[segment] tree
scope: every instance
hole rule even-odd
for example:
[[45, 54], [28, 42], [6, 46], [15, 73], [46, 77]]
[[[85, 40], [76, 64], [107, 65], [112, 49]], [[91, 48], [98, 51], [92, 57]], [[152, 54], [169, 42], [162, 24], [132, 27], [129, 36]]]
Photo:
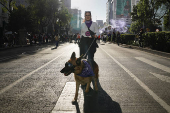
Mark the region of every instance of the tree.
[[12, 0], [0, 0], [0, 4], [3, 6], [3, 10], [4, 12], [8, 11], [8, 13], [11, 13], [14, 7], [15, 8], [16, 8], [15, 4], [16, 2]]
[[[169, 20], [170, 16], [168, 14], [164, 16], [164, 24], [163, 22], [165, 29], [166, 30], [170, 30], [170, 21]], [[170, 12], [169, 11], [169, 13], [170, 13]]]
[[59, 5], [59, 1], [57, 0], [28, 0], [28, 1], [30, 4], [30, 10], [32, 10], [36, 18], [36, 20], [38, 24], [39, 25], [41, 30], [39, 31], [44, 32], [43, 29], [43, 28], [47, 26], [53, 21], [55, 12], [57, 12]]
[[133, 23], [132, 21], [131, 26], [129, 30], [130, 32], [135, 34], [139, 32], [139, 31], [142, 27], [142, 22], [140, 21], [136, 21], [134, 22]]
[[21, 5], [16, 8], [18, 9], [13, 10], [13, 13], [12, 11], [9, 17], [9, 25], [8, 23], [9, 30], [16, 32], [18, 32], [19, 29], [25, 29], [30, 32], [32, 32], [36, 30], [35, 25], [36, 25], [35, 20], [35, 19], [31, 13], [31, 11], [26, 9], [24, 6]]
[[[168, 11], [169, 3], [167, 5], [167, 0], [140, 0], [140, 2], [135, 6], [134, 7], [132, 13], [131, 11], [132, 20], [133, 22], [137, 21], [139, 21], [135, 23], [143, 23], [143, 27], [147, 27], [151, 29], [151, 31], [155, 31], [154, 29], [159, 25], [161, 24], [161, 20]], [[133, 24], [133, 28], [134, 26], [135, 25], [137, 24]]]
[[62, 7], [58, 14], [57, 18], [59, 19], [59, 24], [62, 26], [64, 26], [68, 24], [71, 20], [72, 15], [67, 11], [69, 10], [64, 7]]

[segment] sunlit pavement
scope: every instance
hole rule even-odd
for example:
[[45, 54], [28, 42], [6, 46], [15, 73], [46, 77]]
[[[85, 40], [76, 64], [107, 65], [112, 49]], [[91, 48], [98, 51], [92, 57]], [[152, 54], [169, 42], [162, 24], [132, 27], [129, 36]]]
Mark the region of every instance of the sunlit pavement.
[[[11, 58], [1, 61], [0, 66], [0, 112], [5, 113], [76, 113], [80, 112], [91, 113], [170, 113], [170, 84], [169, 86], [170, 80], [170, 58], [164, 57], [127, 47], [122, 45], [118, 46], [116, 44], [104, 43], [99, 44], [99, 47], [95, 55], [95, 60], [99, 66], [99, 78], [98, 85], [99, 89], [98, 93], [93, 91], [93, 85], [91, 84], [92, 88], [88, 94], [84, 94], [83, 87], [85, 86], [79, 88], [78, 103], [73, 106], [71, 102], [74, 97], [75, 89], [75, 83], [73, 74], [66, 77], [59, 71], [64, 67], [65, 63], [70, 57], [74, 50], [79, 57], [79, 52], [78, 45], [73, 43], [64, 43], [54, 50], [54, 45], [48, 46], [42, 49], [37, 50], [33, 52], [30, 50], [16, 58]], [[3, 53], [4, 55], [8, 56], [8, 54]]]

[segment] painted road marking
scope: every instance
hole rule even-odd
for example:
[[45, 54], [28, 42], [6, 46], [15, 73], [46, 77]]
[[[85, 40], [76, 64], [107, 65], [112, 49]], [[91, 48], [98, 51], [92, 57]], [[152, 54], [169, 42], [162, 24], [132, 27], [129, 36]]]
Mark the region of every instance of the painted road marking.
[[122, 68], [134, 79], [137, 83], [151, 95], [163, 108], [167, 110], [168, 113], [170, 113], [170, 106], [160, 98], [150, 89], [139, 79], [132, 73], [120, 63], [108, 53], [101, 47], [100, 48], [109, 56]]
[[55, 60], [61, 56], [65, 53], [67, 52], [64, 52], [62, 53], [50, 61], [40, 67], [35, 70], [31, 72], [19, 79], [7, 86], [1, 90], [0, 89], [0, 94], [4, 93], [5, 92], [17, 84], [25, 79], [39, 70], [43, 68]]
[[166, 66], [160, 64], [152, 61], [144, 58], [142, 57], [134, 57], [137, 59], [150, 65], [157, 68], [167, 72], [170, 73], [170, 68]]
[[[75, 105], [72, 105], [71, 101], [74, 99], [76, 87], [76, 83], [74, 82], [67, 82], [57, 102], [54, 108], [51, 113], [76, 113], [77, 110], [76, 109]], [[83, 94], [83, 90], [79, 87], [78, 98], [77, 102], [84, 103], [79, 101], [83, 101], [81, 100], [85, 101], [82, 99], [84, 98]], [[84, 106], [82, 105], [84, 104], [80, 105], [78, 106]]]
[[158, 74], [150, 72], [152, 74], [159, 79], [166, 82], [170, 83], [170, 77]]

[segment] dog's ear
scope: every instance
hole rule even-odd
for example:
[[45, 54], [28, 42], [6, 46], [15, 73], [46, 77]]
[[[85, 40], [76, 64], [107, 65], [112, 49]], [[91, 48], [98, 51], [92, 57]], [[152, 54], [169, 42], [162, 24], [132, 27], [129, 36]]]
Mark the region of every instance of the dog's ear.
[[71, 56], [71, 59], [75, 59], [76, 57], [76, 55], [74, 51]]

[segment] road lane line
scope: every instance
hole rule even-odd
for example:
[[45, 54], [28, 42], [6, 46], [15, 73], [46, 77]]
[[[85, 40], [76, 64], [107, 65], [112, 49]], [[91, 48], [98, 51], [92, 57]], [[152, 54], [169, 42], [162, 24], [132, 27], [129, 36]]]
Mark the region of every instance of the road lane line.
[[159, 79], [166, 82], [170, 83], [170, 77], [158, 74], [150, 72], [152, 74]]
[[151, 95], [163, 108], [167, 110], [168, 113], [170, 113], [170, 106], [160, 98], [150, 89], [139, 79], [132, 73], [120, 63], [108, 53], [101, 47], [100, 48], [109, 56], [122, 68], [134, 79], [137, 83]]
[[152, 61], [144, 58], [142, 57], [134, 57], [137, 59], [150, 65], [157, 68], [167, 72], [170, 73], [170, 68], [166, 66], [160, 64]]
[[39, 70], [46, 66], [61, 56], [65, 53], [67, 52], [64, 52], [62, 53], [58, 56], [45, 64], [35, 70], [31, 72], [19, 79], [7, 86], [1, 90], [0, 91], [0, 95], [8, 90], [14, 86], [28, 77]]
[[[74, 99], [76, 87], [76, 83], [74, 82], [67, 82], [64, 88], [63, 89], [63, 90], [54, 108], [51, 113], [76, 113], [76, 111], [77, 111], [75, 106], [73, 105], [72, 105], [71, 101]], [[79, 102], [81, 97], [83, 93], [83, 90], [79, 87], [78, 97], [77, 102]]]

